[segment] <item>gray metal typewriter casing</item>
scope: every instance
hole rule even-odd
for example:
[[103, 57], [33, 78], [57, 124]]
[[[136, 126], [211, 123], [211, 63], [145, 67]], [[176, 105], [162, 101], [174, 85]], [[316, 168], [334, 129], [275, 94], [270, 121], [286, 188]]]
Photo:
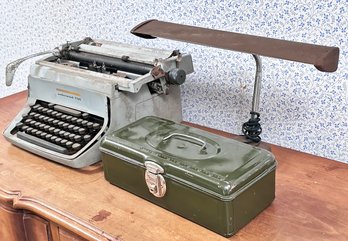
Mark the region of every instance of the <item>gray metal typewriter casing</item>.
[[[100, 157], [99, 145], [103, 136], [110, 131], [118, 129], [145, 116], [152, 115], [176, 121], [182, 121], [180, 89], [179, 85], [170, 85], [166, 82], [164, 93], [155, 93], [149, 89], [148, 83], [155, 80], [152, 72], [141, 76], [128, 73], [132, 78], [128, 78], [96, 72], [63, 64], [46, 61], [47, 58], [38, 61], [32, 65], [28, 79], [28, 98], [24, 107], [9, 125], [4, 132], [6, 139], [15, 145], [34, 153], [59, 163], [76, 168], [84, 167], [99, 161]], [[76, 153], [72, 155], [61, 154], [20, 139], [11, 132], [24, 115], [29, 112], [30, 108], [38, 100], [45, 101], [89, 113], [104, 118], [104, 123], [96, 136], [85, 146]], [[163, 70], [167, 71], [174, 68], [182, 69], [188, 74], [193, 72], [191, 55], [185, 54], [178, 56], [171, 56], [173, 51], [146, 48], [111, 42], [107, 41], [95, 40], [96, 46], [85, 44], [79, 45], [79, 51], [119, 58], [126, 56], [133, 61], [159, 66]], [[163, 76], [159, 79], [163, 85], [164, 80]]]

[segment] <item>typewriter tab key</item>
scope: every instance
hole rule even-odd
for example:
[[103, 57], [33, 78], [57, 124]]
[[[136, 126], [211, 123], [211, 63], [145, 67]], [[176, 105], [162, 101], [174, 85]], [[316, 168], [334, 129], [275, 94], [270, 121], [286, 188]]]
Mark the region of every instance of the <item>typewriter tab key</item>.
[[48, 106], [48, 108], [53, 108], [55, 104], [51, 103], [49, 103]]

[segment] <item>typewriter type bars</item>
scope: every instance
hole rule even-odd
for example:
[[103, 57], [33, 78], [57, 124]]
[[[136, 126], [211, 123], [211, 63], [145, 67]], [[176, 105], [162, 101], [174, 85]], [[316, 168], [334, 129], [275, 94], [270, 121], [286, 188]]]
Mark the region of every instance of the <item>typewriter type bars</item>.
[[101, 139], [107, 132], [121, 127], [146, 115], [155, 115], [174, 120], [181, 121], [180, 85], [185, 81], [186, 75], [193, 72], [192, 60], [190, 55], [182, 54], [178, 51], [171, 51], [140, 47], [107, 41], [86, 38], [80, 41], [64, 44], [51, 51], [42, 52], [14, 61], [7, 66], [6, 85], [11, 85], [17, 67], [25, 60], [39, 55], [50, 54], [50, 56], [38, 61], [32, 66], [28, 79], [29, 93], [27, 102], [25, 106], [5, 130], [4, 135], [10, 142], [22, 148], [62, 164], [77, 168], [87, 166], [100, 160], [99, 143]]

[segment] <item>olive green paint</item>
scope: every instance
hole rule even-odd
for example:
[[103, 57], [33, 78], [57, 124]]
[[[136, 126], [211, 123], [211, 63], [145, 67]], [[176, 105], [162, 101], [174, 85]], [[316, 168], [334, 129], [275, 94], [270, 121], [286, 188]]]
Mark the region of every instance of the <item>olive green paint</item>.
[[[102, 157], [104, 167], [105, 177], [109, 182], [133, 193], [169, 210], [225, 236], [231, 236], [250, 221], [273, 201], [275, 192], [275, 172], [276, 162], [273, 155], [268, 151], [197, 129], [155, 117], [145, 117], [106, 136], [101, 145]], [[166, 182], [166, 194], [160, 198], [154, 196], [149, 191], [144, 178], [145, 172], [144, 161], [152, 161], [162, 166], [165, 172], [163, 175]], [[205, 143], [206, 148], [202, 149]]]

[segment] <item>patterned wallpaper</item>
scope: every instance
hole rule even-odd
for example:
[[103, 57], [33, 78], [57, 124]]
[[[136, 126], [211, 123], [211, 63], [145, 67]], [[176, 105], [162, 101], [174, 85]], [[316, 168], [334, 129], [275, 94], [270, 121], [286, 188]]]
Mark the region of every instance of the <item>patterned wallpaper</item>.
[[19, 57], [40, 51], [50, 49], [68, 40], [76, 40], [87, 36], [153, 47], [180, 49], [193, 55], [195, 68], [195, 73], [191, 75], [182, 88], [183, 113], [185, 120], [238, 134], [241, 134], [241, 124], [249, 118], [255, 67], [253, 57], [245, 54], [204, 47], [161, 39], [151, 40], [140, 39], [129, 34], [129, 30], [141, 21], [155, 18], [161, 20], [270, 37], [339, 47], [341, 52], [338, 71], [334, 73], [323, 73], [316, 70], [313, 66], [263, 57], [263, 78], [260, 108], [263, 131], [262, 137], [265, 141], [302, 151], [348, 163], [348, 73], [347, 69], [348, 53], [348, 4], [347, 0], [330, 0], [326, 1], [312, 0], [282, 0], [225, 1], [199, 0], [184, 1], [178, 0], [164, 1], [160, 0], [104, 1], [83, 0], [79, 1], [59, 0], [52, 1], [34, 0], [2, 0], [0, 4], [0, 74], [1, 78], [0, 97], [26, 89], [26, 78], [31, 61], [21, 66], [12, 87], [6, 88], [4, 82], [4, 68], [7, 63]]

